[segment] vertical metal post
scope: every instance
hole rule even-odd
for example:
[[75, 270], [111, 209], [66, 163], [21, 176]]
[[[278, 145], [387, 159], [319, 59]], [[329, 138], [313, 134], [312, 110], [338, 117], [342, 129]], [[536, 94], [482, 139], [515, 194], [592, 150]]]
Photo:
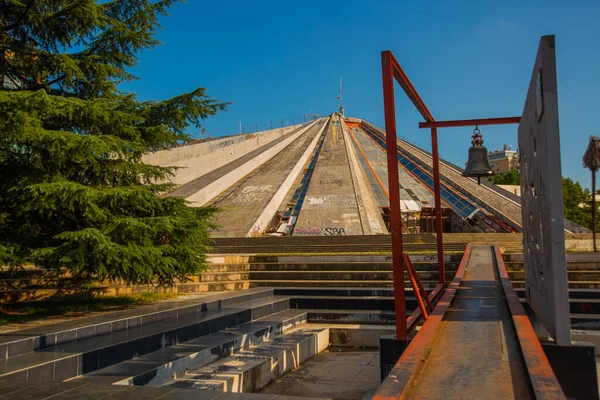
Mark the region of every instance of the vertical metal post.
[[445, 273], [445, 268], [443, 250], [442, 208], [441, 203], [440, 175], [439, 166], [439, 160], [438, 141], [437, 128], [432, 128], [431, 131], [433, 172], [434, 186], [434, 193], [436, 220], [436, 235], [437, 247], [438, 269], [438, 284], [446, 284]]
[[392, 252], [394, 287], [396, 326], [396, 340], [407, 340], [406, 313], [406, 305], [404, 281], [404, 269], [402, 257], [403, 252], [402, 235], [402, 224], [400, 211], [400, 200], [398, 166], [396, 136], [396, 128], [393, 71], [390, 52], [385, 50], [382, 54], [382, 70], [384, 102], [386, 137], [386, 147], [388, 170], [391, 229]]

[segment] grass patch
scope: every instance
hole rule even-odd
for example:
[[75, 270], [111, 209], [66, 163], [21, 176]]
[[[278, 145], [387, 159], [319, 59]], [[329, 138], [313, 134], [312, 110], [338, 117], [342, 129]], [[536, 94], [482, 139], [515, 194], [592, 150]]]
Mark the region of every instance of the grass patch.
[[0, 310], [0, 326], [12, 323], [23, 323], [54, 316], [70, 315], [94, 311], [117, 309], [122, 309], [135, 304], [145, 304], [178, 296], [180, 294], [174, 293], [143, 292], [138, 294], [115, 296], [69, 295], [55, 298], [10, 304], [3, 304]]

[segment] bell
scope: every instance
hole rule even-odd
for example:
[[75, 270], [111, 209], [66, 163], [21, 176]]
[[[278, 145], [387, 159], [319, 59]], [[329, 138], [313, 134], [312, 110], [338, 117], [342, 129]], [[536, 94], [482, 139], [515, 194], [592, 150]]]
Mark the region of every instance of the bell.
[[475, 128], [472, 139], [472, 145], [469, 150], [469, 155], [466, 167], [461, 176], [468, 177], [478, 177], [478, 184], [480, 184], [480, 176], [489, 176], [493, 175], [493, 171], [490, 166], [488, 158], [488, 152], [486, 148], [483, 144], [482, 136], [478, 128]]

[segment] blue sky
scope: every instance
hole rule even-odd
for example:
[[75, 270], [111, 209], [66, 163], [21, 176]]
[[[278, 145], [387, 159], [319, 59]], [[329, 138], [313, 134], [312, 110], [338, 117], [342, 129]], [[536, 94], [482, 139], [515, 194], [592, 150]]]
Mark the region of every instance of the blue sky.
[[[600, 116], [600, 1], [507, 0], [503, 1], [307, 1], [290, 3], [282, 1], [237, 1], [209, 2], [189, 0], [172, 7], [158, 34], [161, 45], [140, 55], [140, 65], [132, 71], [140, 80], [124, 85], [123, 89], [137, 93], [142, 100], [167, 98], [203, 86], [216, 99], [233, 102], [229, 109], [204, 123], [206, 130], [215, 136], [237, 133], [241, 121], [246, 132], [267, 128], [272, 120], [275, 127], [283, 122], [299, 121], [306, 112], [328, 114], [336, 110], [339, 76], [343, 74], [346, 115], [364, 118], [383, 127], [383, 110], [380, 51], [388, 49], [393, 52], [437, 120], [521, 115], [540, 35], [556, 34], [562, 164], [563, 174], [589, 186], [589, 171], [582, 167], [581, 159], [590, 135], [600, 135], [600, 128], [595, 120]], [[430, 149], [428, 132], [417, 128], [422, 119], [397, 85], [398, 135]], [[440, 130], [440, 155], [458, 165], [464, 165], [472, 131], [468, 127]], [[500, 148], [504, 143], [517, 147], [516, 125], [481, 128], [488, 149]]]

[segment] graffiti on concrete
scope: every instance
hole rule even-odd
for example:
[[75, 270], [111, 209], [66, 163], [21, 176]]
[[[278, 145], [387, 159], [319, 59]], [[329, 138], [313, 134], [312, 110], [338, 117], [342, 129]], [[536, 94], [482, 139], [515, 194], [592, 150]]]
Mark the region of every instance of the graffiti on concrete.
[[311, 205], [320, 205], [325, 203], [326, 199], [325, 197], [312, 197], [308, 198], [308, 203]]
[[327, 178], [323, 179], [320, 179], [320, 184], [325, 185], [342, 185], [343, 183], [342, 179], [336, 178]]
[[221, 147], [226, 147], [234, 144], [234, 141], [232, 140], [224, 140], [226, 141], [219, 142], [218, 146], [219, 145]]
[[351, 197], [346, 195], [331, 195], [327, 197], [327, 204], [334, 207], [339, 208], [351, 208], [355, 209], [356, 205], [356, 201], [354, 196]]
[[326, 227], [325, 229], [324, 227], [323, 234], [325, 236], [345, 236], [346, 234], [344, 228]]
[[325, 173], [320, 175], [320, 184], [325, 185], [342, 185], [342, 179], [339, 178], [332, 174]]
[[263, 193], [268, 193], [274, 191], [274, 185], [266, 185], [256, 186], [250, 185], [243, 188], [242, 193], [246, 194], [249, 193], [256, 193], [254, 192]]
[[239, 194], [232, 193], [229, 197], [233, 203], [240, 204], [244, 204], [260, 202], [264, 200], [266, 196], [273, 192], [275, 190], [274, 185], [264, 185], [256, 186], [250, 185], [243, 188]]
[[265, 198], [266, 194], [264, 193], [241, 193], [236, 196], [232, 199], [233, 203], [239, 204], [248, 203], [253, 203], [262, 201]]
[[293, 233], [296, 235], [315, 236], [321, 235], [321, 229], [319, 228], [307, 228], [299, 227], [294, 229]]

